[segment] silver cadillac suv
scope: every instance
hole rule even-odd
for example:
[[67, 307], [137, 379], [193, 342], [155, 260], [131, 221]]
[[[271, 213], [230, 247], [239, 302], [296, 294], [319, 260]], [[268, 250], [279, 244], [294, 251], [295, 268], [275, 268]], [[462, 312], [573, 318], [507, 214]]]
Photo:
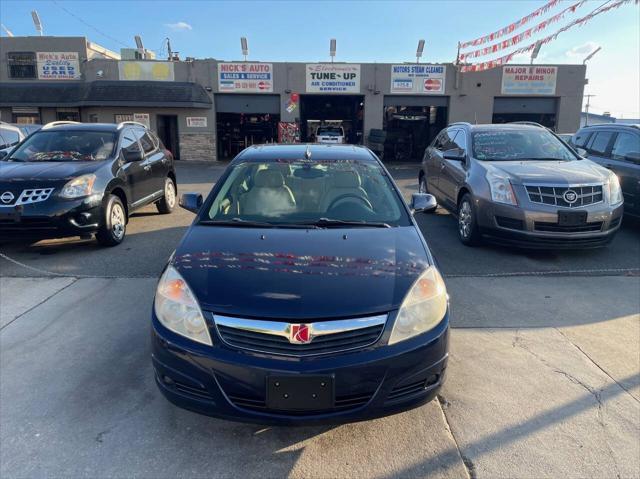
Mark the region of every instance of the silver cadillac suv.
[[622, 223], [623, 199], [618, 178], [614, 173], [580, 156], [546, 128], [533, 124], [474, 125], [467, 123], [454, 123], [442, 131], [426, 150], [419, 176], [420, 192], [433, 194], [442, 206], [457, 216], [459, 238], [465, 245], [475, 245], [484, 238], [497, 242], [518, 246], [540, 248], [583, 248], [604, 246], [612, 240]]

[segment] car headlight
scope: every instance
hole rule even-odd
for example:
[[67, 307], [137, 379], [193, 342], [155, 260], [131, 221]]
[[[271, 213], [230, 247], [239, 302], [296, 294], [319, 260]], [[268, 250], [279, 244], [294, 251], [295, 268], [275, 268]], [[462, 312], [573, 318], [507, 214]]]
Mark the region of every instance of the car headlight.
[[489, 183], [492, 201], [506, 204], [517, 205], [517, 203], [513, 189], [509, 179], [490, 170], [486, 174], [486, 178]]
[[156, 290], [154, 305], [156, 315], [161, 324], [171, 331], [197, 342], [208, 345], [212, 344], [207, 325], [195, 297], [186, 282], [174, 267], [169, 265], [161, 277]]
[[61, 194], [62, 197], [71, 199], [83, 197], [91, 195], [96, 177], [94, 174], [86, 174], [73, 179], [66, 183], [62, 189]]
[[621, 204], [623, 201], [623, 196], [620, 185], [617, 175], [613, 174], [609, 178], [609, 200], [611, 205], [614, 206]]
[[448, 303], [448, 299], [445, 285], [441, 276], [435, 267], [431, 266], [425, 270], [413, 285], [404, 299], [397, 316], [389, 341], [389, 345], [405, 340], [434, 328], [445, 316]]

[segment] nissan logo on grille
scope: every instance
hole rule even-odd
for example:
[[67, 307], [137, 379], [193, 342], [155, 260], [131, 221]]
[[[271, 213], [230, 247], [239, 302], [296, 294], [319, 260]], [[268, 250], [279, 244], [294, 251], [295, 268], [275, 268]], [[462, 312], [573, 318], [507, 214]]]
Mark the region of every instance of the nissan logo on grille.
[[2, 201], [2, 203], [7, 204], [11, 203], [14, 199], [15, 197], [12, 192], [6, 191], [0, 195], [0, 201]]
[[578, 194], [573, 190], [569, 189], [570, 190], [565, 191], [563, 195], [563, 198], [567, 203], [572, 204], [576, 202], [578, 198]]

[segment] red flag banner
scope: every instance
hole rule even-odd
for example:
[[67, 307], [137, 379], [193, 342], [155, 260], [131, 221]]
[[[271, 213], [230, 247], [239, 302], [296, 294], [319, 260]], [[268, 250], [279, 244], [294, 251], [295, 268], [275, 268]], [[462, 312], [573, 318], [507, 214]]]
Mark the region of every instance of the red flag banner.
[[[600, 14], [634, 1], [637, 5], [638, 0], [619, 0], [606, 6], [594, 10], [587, 15], [571, 22], [552, 34], [538, 41], [543, 45], [552, 42], [562, 33], [577, 25], [583, 25], [596, 16]], [[515, 55], [532, 51], [537, 42], [534, 42], [528, 45], [496, 59], [471, 65], [464, 65], [460, 66], [460, 72], [468, 72], [481, 71], [497, 67], [506, 64], [512, 60]]]
[[582, 0], [564, 9], [559, 13], [518, 34], [495, 44], [479, 49], [465, 53], [460, 53], [459, 58], [460, 62], [473, 58], [484, 56], [520, 44], [521, 42], [530, 38], [535, 34], [543, 30], [562, 19], [568, 12], [573, 13], [588, 1]]
[[535, 18], [543, 15], [555, 7], [560, 3], [560, 0], [550, 0], [550, 1], [530, 14], [511, 24], [490, 34], [480, 37], [476, 39], [460, 43], [460, 49], [464, 49], [473, 46], [478, 46], [498, 39], [517, 30]]

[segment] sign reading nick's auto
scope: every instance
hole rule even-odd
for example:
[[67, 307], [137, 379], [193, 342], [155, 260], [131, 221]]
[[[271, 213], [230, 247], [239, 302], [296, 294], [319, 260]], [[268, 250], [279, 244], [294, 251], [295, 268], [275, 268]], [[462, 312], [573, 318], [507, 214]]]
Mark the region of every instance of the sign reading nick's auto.
[[235, 63], [218, 63], [218, 92], [266, 93], [273, 93], [273, 65], [270, 63], [260, 63], [239, 62]]
[[306, 92], [311, 93], [360, 93], [360, 81], [361, 77], [359, 64], [306, 64]]

